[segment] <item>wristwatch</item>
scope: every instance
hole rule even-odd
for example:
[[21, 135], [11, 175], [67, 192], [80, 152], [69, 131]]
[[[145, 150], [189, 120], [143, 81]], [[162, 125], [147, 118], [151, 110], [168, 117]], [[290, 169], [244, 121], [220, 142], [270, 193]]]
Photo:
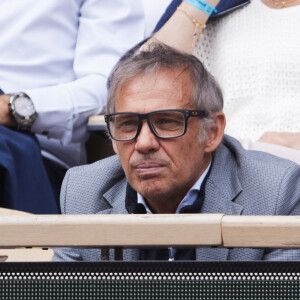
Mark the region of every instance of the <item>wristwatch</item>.
[[19, 130], [30, 130], [32, 125], [36, 118], [37, 114], [34, 105], [32, 101], [28, 95], [22, 92], [19, 93], [9, 94], [10, 98], [9, 99], [9, 110], [16, 122], [18, 127], [16, 128]]

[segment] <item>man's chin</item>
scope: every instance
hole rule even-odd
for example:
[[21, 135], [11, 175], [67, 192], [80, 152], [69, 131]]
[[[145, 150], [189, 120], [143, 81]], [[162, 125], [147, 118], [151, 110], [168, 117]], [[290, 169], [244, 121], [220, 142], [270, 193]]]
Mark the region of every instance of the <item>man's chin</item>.
[[158, 180], [151, 178], [153, 179], [144, 180], [138, 184], [138, 188], [137, 190], [143, 197], [147, 198], [151, 198], [155, 197], [156, 198], [164, 195], [166, 191], [165, 192], [165, 188], [162, 185], [160, 180]]

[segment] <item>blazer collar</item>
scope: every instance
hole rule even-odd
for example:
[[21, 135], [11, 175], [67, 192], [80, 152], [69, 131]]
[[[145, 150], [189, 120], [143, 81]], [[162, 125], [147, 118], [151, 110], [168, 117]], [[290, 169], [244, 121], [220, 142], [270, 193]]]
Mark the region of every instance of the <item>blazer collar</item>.
[[126, 191], [127, 181], [125, 175], [124, 177], [104, 193], [102, 197], [98, 200], [101, 201], [105, 201], [110, 207], [104, 210], [97, 211], [96, 214], [127, 214], [127, 211], [125, 207], [125, 201]]
[[[228, 148], [221, 144], [215, 153], [214, 159], [213, 168], [207, 181], [205, 191], [206, 189], [204, 204], [203, 203], [202, 213], [222, 213], [226, 215], [240, 215], [243, 210], [243, 206], [234, 202], [237, 196], [243, 191], [238, 176], [238, 166], [235, 158], [233, 154]], [[198, 248], [196, 251], [196, 260], [201, 261], [223, 261], [227, 260], [229, 249], [225, 248]]]
[[204, 213], [221, 213], [231, 215], [240, 215], [243, 209], [241, 205], [234, 202], [236, 198], [242, 191], [241, 183], [238, 177], [238, 167], [236, 159], [233, 154], [228, 148], [221, 144], [216, 151], [214, 155], [214, 159], [212, 169], [209, 177], [207, 180], [205, 190], [205, 198], [202, 211]]
[[[98, 211], [97, 214], [126, 214], [128, 213], [125, 207], [125, 201], [127, 181], [125, 177], [124, 178], [106, 192], [103, 195], [101, 201], [106, 201], [111, 207], [104, 210]], [[139, 249], [123, 249], [123, 260], [126, 261], [134, 261], [139, 259]], [[109, 254], [109, 258], [110, 260], [114, 260], [114, 249], [110, 249]]]

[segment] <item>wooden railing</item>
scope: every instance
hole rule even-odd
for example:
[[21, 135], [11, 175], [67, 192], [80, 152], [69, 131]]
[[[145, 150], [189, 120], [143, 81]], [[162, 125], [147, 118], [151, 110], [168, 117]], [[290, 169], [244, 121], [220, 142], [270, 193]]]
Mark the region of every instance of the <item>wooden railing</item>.
[[58, 247], [65, 246], [102, 247], [115, 246], [119, 247], [164, 246], [191, 246], [200, 247], [204, 246], [233, 247], [273, 247], [287, 248], [300, 246], [300, 217], [296, 216], [232, 216], [220, 214], [187, 214], [177, 215], [173, 214], [143, 215], [35, 215], [25, 214], [15, 215], [2, 213], [0, 220], [0, 247], [20, 247], [24, 246], [37, 247]]
[[[108, 246], [123, 247], [163, 246], [228, 247], [272, 247], [287, 248], [300, 246], [300, 216], [231, 216], [220, 214], [148, 215], [33, 215], [0, 209], [0, 248], [11, 248], [0, 251], [14, 251], [17, 262], [0, 262], [0, 299], [62, 299], [66, 300], [77, 299], [91, 300], [96, 299], [138, 299], [162, 299], [166, 300], [199, 299], [265, 299], [300, 299], [300, 262], [287, 261], [277, 262], [254, 261], [250, 262], [202, 262], [196, 261], [154, 262], [148, 261], [128, 262], [124, 261], [100, 262], [23, 262], [31, 259], [25, 259], [24, 252], [31, 253], [34, 261], [46, 259], [37, 259], [42, 253], [42, 248], [22, 249], [10, 249], [14, 247], [29, 246], [35, 247], [60, 246], [104, 247], [107, 251]], [[16, 255], [18, 250], [22, 255]], [[0, 256], [5, 261], [5, 255]]]

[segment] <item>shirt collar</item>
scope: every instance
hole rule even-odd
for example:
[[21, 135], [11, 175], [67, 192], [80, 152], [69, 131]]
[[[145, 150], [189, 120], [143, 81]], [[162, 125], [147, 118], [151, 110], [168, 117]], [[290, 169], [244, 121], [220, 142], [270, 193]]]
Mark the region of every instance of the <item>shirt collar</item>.
[[[210, 168], [211, 164], [211, 161], [208, 166], [203, 173], [187, 193], [186, 195], [180, 203], [176, 210], [176, 213], [180, 213], [178, 212], [184, 207], [190, 205], [192, 205], [197, 198], [203, 182]], [[137, 204], [141, 204], [145, 207], [146, 211], [148, 214], [152, 214], [152, 212], [146, 203], [142, 195], [138, 193], [137, 194]]]

